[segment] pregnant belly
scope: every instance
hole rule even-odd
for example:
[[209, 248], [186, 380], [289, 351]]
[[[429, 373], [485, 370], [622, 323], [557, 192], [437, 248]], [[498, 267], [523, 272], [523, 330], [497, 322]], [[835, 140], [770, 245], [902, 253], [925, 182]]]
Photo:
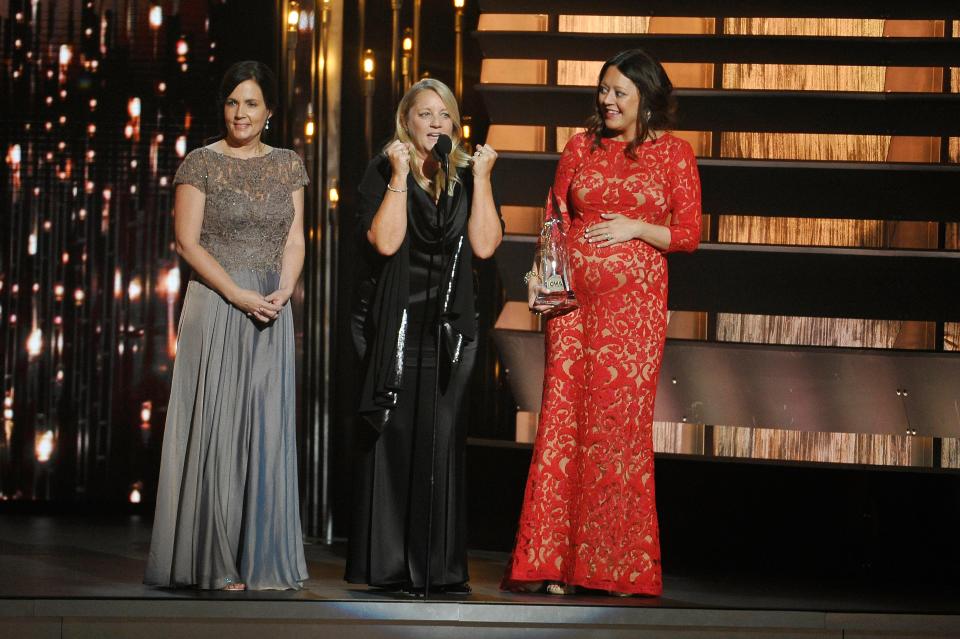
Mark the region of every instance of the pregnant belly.
[[627, 292], [635, 292], [638, 288], [644, 292], [665, 296], [667, 281], [666, 261], [663, 254], [645, 242], [633, 240], [616, 244], [605, 248], [588, 242], [581, 233], [572, 233], [568, 240], [568, 251], [574, 290], [579, 295], [606, 295]]

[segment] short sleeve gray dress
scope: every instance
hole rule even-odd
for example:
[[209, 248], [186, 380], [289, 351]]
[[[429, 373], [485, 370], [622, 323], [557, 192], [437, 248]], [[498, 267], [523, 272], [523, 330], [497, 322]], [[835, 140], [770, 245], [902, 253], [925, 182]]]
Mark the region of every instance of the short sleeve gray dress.
[[[145, 581], [149, 585], [219, 589], [240, 581], [252, 589], [297, 589], [307, 577], [300, 524], [295, 435], [295, 362], [293, 322], [289, 303], [270, 325], [258, 324], [196, 278], [187, 287], [179, 327], [178, 344], [166, 421], [154, 525]], [[206, 194], [200, 244], [220, 263], [238, 285], [267, 295], [278, 288], [282, 254], [294, 214], [291, 194], [309, 182], [298, 154], [277, 148], [260, 157], [243, 160], [202, 147], [187, 155], [173, 182], [192, 185]]]

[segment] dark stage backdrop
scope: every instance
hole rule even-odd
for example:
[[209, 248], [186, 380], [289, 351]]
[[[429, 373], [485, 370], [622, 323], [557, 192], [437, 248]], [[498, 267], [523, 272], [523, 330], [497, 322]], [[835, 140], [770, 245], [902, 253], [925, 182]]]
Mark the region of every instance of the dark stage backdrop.
[[181, 293], [190, 274], [174, 252], [172, 231], [173, 175], [182, 157], [218, 130], [214, 94], [223, 70], [234, 61], [253, 58], [274, 62], [276, 25], [273, 3], [227, 0], [189, 2], [0, 0], [0, 146], [5, 160], [0, 166], [0, 388], [4, 399], [0, 451], [0, 500], [150, 500], [157, 471]]

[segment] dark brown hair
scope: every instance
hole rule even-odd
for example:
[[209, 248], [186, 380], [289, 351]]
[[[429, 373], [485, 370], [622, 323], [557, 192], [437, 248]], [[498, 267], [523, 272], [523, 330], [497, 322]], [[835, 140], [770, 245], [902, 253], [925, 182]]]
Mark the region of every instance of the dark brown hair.
[[638, 112], [636, 138], [626, 147], [625, 154], [636, 160], [636, 150], [648, 137], [651, 131], [672, 129], [675, 124], [677, 107], [672, 84], [660, 62], [641, 49], [631, 49], [619, 53], [604, 63], [599, 74], [595, 99], [595, 112], [587, 122], [588, 133], [593, 135], [593, 148], [599, 147], [603, 138], [610, 134], [605, 125], [598, 98], [600, 85], [607, 70], [613, 66], [633, 82], [639, 92], [640, 102]]
[[237, 86], [247, 80], [254, 80], [260, 88], [264, 99], [264, 103], [271, 115], [275, 115], [278, 104], [278, 93], [276, 76], [268, 66], [258, 61], [252, 60], [236, 62], [227, 69], [220, 84], [217, 96], [218, 118], [220, 134], [216, 139], [221, 139], [226, 136], [226, 132], [223, 118], [223, 110], [227, 99]]

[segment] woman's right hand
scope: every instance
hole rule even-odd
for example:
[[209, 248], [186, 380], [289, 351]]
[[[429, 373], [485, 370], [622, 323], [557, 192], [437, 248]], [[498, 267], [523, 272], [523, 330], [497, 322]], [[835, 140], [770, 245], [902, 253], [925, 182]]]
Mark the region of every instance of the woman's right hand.
[[262, 323], [267, 323], [276, 319], [282, 309], [282, 305], [277, 305], [270, 302], [266, 298], [255, 291], [248, 289], [239, 289], [236, 293], [231, 296], [230, 303], [250, 317]]
[[531, 311], [538, 313], [542, 313], [552, 308], [551, 306], [542, 304], [538, 305], [535, 303], [538, 295], [542, 293], [545, 294], [551, 292], [543, 284], [539, 276], [535, 275], [527, 281], [528, 291], [528, 306]]
[[385, 153], [391, 164], [393, 175], [402, 180], [404, 185], [409, 171], [411, 150], [409, 146], [399, 140], [395, 140], [386, 148]]

